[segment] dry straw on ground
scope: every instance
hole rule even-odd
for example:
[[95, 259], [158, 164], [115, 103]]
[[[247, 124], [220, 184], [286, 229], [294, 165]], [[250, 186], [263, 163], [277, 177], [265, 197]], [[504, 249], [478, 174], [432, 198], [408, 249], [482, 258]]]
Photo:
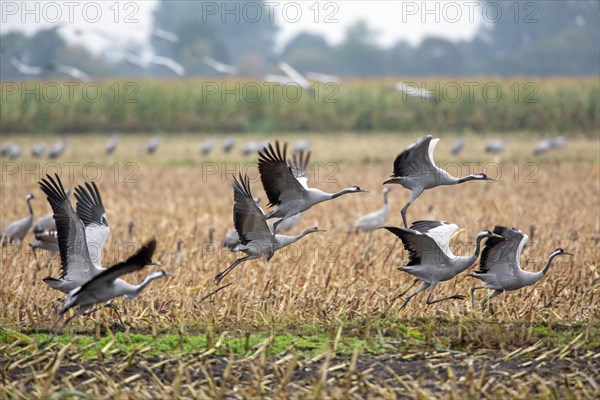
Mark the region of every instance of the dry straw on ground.
[[[371, 193], [350, 195], [308, 211], [296, 231], [315, 224], [324, 230], [275, 255], [268, 264], [263, 260], [242, 264], [222, 282], [228, 287], [219, 290], [213, 283], [214, 276], [236, 258], [220, 247], [220, 240], [232, 224], [232, 192], [229, 177], [241, 169], [256, 177], [255, 157], [241, 157], [239, 147], [229, 156], [217, 149], [208, 158], [199, 156], [200, 137], [165, 137], [156, 155], [150, 156], [138, 150], [139, 137], [123, 137], [115, 156], [101, 156], [105, 137], [71, 141], [71, 148], [57, 164], [63, 168], [63, 179], [71, 188], [96, 174], [88, 159], [100, 163], [102, 176], [99, 182], [112, 232], [103, 258], [107, 265], [128, 255], [134, 246], [156, 235], [158, 242], [157, 258], [176, 278], [154, 284], [135, 301], [118, 300], [123, 325], [108, 311], [74, 320], [63, 341], [74, 340], [72, 347], [60, 343], [40, 350], [35, 343], [52, 323], [45, 318], [52, 302], [60, 297], [40, 280], [48, 275], [59, 275], [59, 258], [36, 260], [28, 247], [7, 247], [1, 252], [0, 323], [5, 329], [0, 340], [0, 379], [2, 396], [22, 398], [43, 397], [52, 393], [76, 396], [81, 392], [97, 397], [140, 398], [174, 396], [206, 398], [223, 397], [384, 397], [442, 397], [589, 398], [598, 394], [600, 251], [598, 140], [573, 139], [566, 148], [535, 158], [529, 154], [537, 139], [519, 133], [509, 137], [509, 147], [498, 157], [483, 153], [484, 139], [469, 137], [464, 153], [458, 159], [448, 154], [454, 137], [442, 138], [435, 159], [453, 173], [470, 173], [469, 168], [499, 177], [499, 183], [472, 183], [427, 191], [409, 208], [409, 220], [434, 218], [455, 222], [461, 229], [452, 242], [458, 255], [471, 251], [476, 232], [496, 225], [515, 226], [527, 232], [535, 224], [535, 236], [521, 258], [524, 269], [539, 270], [553, 249], [560, 246], [576, 255], [558, 259], [548, 275], [536, 285], [493, 299], [490, 311], [471, 310], [469, 301], [449, 301], [427, 307], [421, 295], [400, 311], [402, 295], [413, 285], [412, 278], [394, 269], [407, 259], [397, 239], [383, 230], [357, 236], [346, 231], [355, 217], [382, 207], [381, 183], [391, 172], [392, 159], [419, 135], [312, 135], [314, 163], [310, 178], [314, 186], [331, 191], [357, 184]], [[36, 182], [48, 164], [27, 158], [13, 165], [3, 161], [2, 225], [26, 214], [24, 196], [28, 191], [38, 196], [33, 204], [36, 217], [51, 211]], [[465, 274], [437, 286], [436, 295], [466, 294], [475, 282]], [[409, 194], [398, 185], [390, 195], [390, 225], [401, 225], [400, 211]], [[158, 342], [168, 333], [180, 338], [175, 350], [161, 351]], [[321, 351], [300, 346], [297, 338], [312, 337], [321, 341]], [[136, 346], [133, 334], [156, 338], [156, 342]], [[286, 334], [296, 338], [277, 351], [278, 338]], [[189, 337], [202, 337], [203, 344], [189, 351]], [[254, 194], [267, 201], [258, 180], [253, 185]], [[234, 349], [232, 338], [240, 338], [242, 351]], [[148, 270], [126, 278], [138, 282]], [[134, 238], [128, 234], [129, 222], [135, 223]], [[75, 162], [69, 179], [67, 161]], [[100, 350], [93, 342], [104, 337]], [[212, 227], [216, 244], [208, 239]], [[33, 138], [17, 138], [27, 145]], [[81, 337], [91, 340], [83, 346]], [[131, 346], [116, 346], [123, 341]]]

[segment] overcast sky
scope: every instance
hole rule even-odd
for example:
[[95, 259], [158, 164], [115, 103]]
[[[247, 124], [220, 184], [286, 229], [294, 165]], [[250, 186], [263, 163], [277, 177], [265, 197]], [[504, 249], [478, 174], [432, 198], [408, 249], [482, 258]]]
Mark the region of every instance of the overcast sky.
[[[483, 18], [482, 10], [477, 1], [354, 1], [350, 0], [336, 1], [297, 1], [280, 0], [268, 2], [270, 15], [262, 15], [261, 19], [273, 17], [281, 29], [277, 41], [279, 47], [303, 30], [322, 34], [332, 44], [338, 43], [343, 37], [347, 27], [362, 19], [377, 32], [377, 41], [384, 46], [389, 46], [401, 38], [417, 45], [425, 36], [440, 36], [452, 40], [467, 39], [473, 36]], [[96, 29], [107, 31], [116, 38], [126, 38], [130, 41], [143, 41], [152, 22], [152, 11], [157, 4], [156, 0], [136, 1], [33, 1], [28, 2], [4, 0], [0, 3], [1, 9], [1, 33], [17, 29], [30, 34], [43, 27], [55, 26], [61, 21], [66, 27], [62, 31], [69, 40], [82, 43], [95, 52], [103, 51], [112, 44], [94, 35], [88, 35], [78, 38], [71, 28], [78, 28], [88, 31]], [[241, 18], [253, 19], [257, 17], [255, 9], [250, 2], [241, 2], [236, 14]], [[220, 1], [214, 1], [215, 8], [205, 10], [219, 14], [223, 18], [235, 18], [235, 14], [227, 14]]]

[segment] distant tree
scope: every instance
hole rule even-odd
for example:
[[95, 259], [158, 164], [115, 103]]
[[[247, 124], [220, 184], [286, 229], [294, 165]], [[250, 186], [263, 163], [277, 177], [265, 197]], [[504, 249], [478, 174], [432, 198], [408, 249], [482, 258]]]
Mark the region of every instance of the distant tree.
[[[211, 56], [220, 61], [235, 64], [244, 63], [257, 57], [265, 61], [272, 57], [275, 38], [277, 27], [275, 21], [270, 21], [270, 13], [263, 1], [229, 1], [219, 2], [202, 0], [198, 1], [176, 1], [160, 0], [154, 12], [154, 26], [178, 34], [181, 42], [170, 50], [177, 56], [183, 57], [179, 60], [190, 72], [199, 71], [200, 67], [197, 60], [201, 61], [206, 56]], [[157, 53], [164, 54], [166, 44], [158, 44], [158, 40], [154, 40], [153, 44]]]
[[13, 79], [21, 77], [21, 75], [10, 63], [10, 58], [14, 56], [20, 59], [25, 56], [24, 51], [27, 45], [28, 39], [25, 35], [19, 32], [10, 32], [1, 36], [0, 45], [0, 74], [3, 79]]
[[323, 37], [317, 34], [307, 33], [301, 33], [289, 41], [281, 54], [281, 58], [302, 71], [312, 71], [335, 74], [337, 73], [335, 64], [337, 55], [336, 49], [330, 46]]
[[351, 75], [374, 76], [380, 75], [386, 73], [386, 52], [382, 48], [378, 46], [375, 39], [376, 33], [368, 27], [365, 21], [359, 21], [348, 28], [343, 42], [338, 47], [338, 65], [337, 67], [340, 75]]
[[464, 74], [464, 70], [465, 60], [462, 51], [457, 43], [439, 38], [426, 38], [414, 52], [414, 61], [417, 69], [416, 74], [421, 75], [459, 75]]

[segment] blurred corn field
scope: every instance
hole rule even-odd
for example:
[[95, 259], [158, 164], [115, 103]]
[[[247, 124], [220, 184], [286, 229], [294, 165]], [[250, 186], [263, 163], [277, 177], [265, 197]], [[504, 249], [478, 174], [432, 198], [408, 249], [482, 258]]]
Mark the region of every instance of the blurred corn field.
[[295, 87], [250, 80], [151, 80], [87, 82], [43, 81], [2, 82], [2, 102], [0, 128], [4, 134], [23, 132], [42, 133], [99, 132], [117, 130], [124, 132], [144, 132], [156, 130], [171, 132], [247, 132], [267, 133], [281, 131], [427, 131], [431, 132], [454, 131], [491, 132], [523, 130], [569, 134], [596, 132], [600, 123], [600, 83], [596, 78], [508, 79], [479, 77], [461, 80], [451, 78], [405, 79], [411, 85], [432, 91], [432, 99], [410, 96], [393, 88], [394, 79], [351, 79], [338, 84], [313, 84], [313, 94]]

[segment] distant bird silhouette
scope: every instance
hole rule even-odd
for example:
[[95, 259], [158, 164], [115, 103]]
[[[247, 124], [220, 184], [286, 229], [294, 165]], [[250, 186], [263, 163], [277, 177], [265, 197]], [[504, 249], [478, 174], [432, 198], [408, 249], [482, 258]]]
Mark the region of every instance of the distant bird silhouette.
[[305, 74], [306, 78], [322, 83], [333, 83], [337, 84], [341, 83], [341, 79], [339, 76], [319, 73], [315, 72], [308, 72]]
[[403, 92], [407, 96], [412, 97], [419, 98], [433, 102], [437, 102], [434, 91], [432, 91], [415, 86], [402, 82], [396, 82], [393, 87], [395, 90]]
[[31, 66], [27, 65], [22, 62], [15, 57], [11, 57], [9, 61], [12, 66], [20, 73], [24, 75], [32, 76], [36, 76], [41, 75], [44, 71], [43, 67]]
[[109, 155], [113, 153], [116, 149], [118, 145], [118, 139], [116, 135], [117, 134], [113, 134], [109, 140], [107, 142], [105, 148], [105, 153]]
[[154, 154], [160, 145], [161, 143], [161, 135], [157, 135], [149, 141], [146, 147], [147, 153], [150, 154]]
[[224, 74], [230, 75], [234, 75], [238, 73], [238, 68], [234, 66], [225, 64], [218, 61], [211, 57], [205, 57], [203, 61], [207, 65], [213, 69], [217, 72]]
[[485, 147], [485, 151], [486, 153], [497, 154], [501, 153], [505, 148], [506, 144], [505, 140], [496, 139], [492, 139], [487, 142]]
[[64, 153], [68, 146], [68, 142], [66, 139], [62, 139], [54, 145], [48, 154], [48, 158], [52, 159], [56, 159], [57, 158]]
[[223, 144], [223, 152], [225, 153], [229, 153], [235, 146], [235, 138], [231, 137], [228, 137], [224, 139]]
[[46, 150], [46, 144], [43, 142], [37, 142], [32, 148], [31, 152], [32, 156], [37, 157], [43, 157], [44, 154]]
[[92, 80], [92, 77], [88, 74], [77, 68], [68, 65], [52, 63], [49, 63], [45, 66], [48, 71], [54, 71], [70, 77], [81, 81], [88, 82]]
[[313, 93], [314, 89], [309, 81], [301, 74], [286, 62], [280, 62], [278, 65], [279, 69], [285, 73], [292, 81], [294, 83], [300, 87], [304, 90], [309, 93]]
[[145, 54], [141, 56], [136, 55], [131, 53], [125, 53], [124, 60], [129, 63], [142, 69], [146, 70], [153, 66], [159, 66], [169, 70], [179, 76], [185, 75], [185, 70], [183, 66], [172, 58], [150, 54]]
[[357, 232], [366, 232], [374, 230], [384, 225], [387, 219], [389, 210], [388, 199], [388, 193], [392, 190], [386, 186], [383, 191], [383, 198], [384, 204], [382, 208], [378, 210], [371, 213], [365, 215], [361, 217], [356, 220], [352, 227], [352, 231]]
[[451, 149], [451, 154], [456, 155], [460, 154], [462, 151], [464, 147], [466, 140], [464, 136], [461, 136], [456, 139]]
[[29, 214], [25, 217], [11, 223], [7, 226], [5, 228], [0, 239], [0, 245], [5, 246], [9, 243], [17, 242], [18, 243], [22, 242], [23, 239], [31, 227], [33, 223], [33, 210], [31, 206], [31, 200], [35, 198], [33, 194], [27, 194], [25, 197], [28, 206]]

